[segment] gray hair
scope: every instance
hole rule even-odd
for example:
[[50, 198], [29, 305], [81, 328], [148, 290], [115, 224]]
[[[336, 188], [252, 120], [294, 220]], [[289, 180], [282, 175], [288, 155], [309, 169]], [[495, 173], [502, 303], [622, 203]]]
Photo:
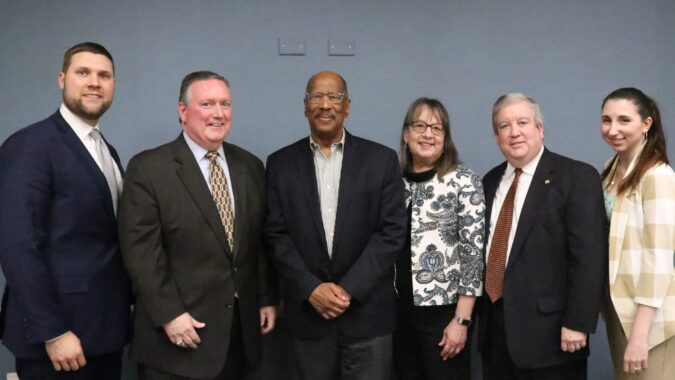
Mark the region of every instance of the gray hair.
[[496, 116], [503, 108], [523, 101], [529, 103], [534, 120], [538, 128], [543, 128], [544, 123], [542, 114], [538, 103], [534, 99], [519, 92], [514, 92], [505, 94], [499, 97], [493, 105], [492, 116], [493, 132], [497, 134], [497, 125]]

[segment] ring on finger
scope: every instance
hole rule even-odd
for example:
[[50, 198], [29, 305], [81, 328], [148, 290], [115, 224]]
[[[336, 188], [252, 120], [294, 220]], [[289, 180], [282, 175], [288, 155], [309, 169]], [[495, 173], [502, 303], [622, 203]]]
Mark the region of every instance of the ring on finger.
[[186, 343], [182, 340], [177, 340], [175, 343], [176, 346], [184, 348], [187, 346]]

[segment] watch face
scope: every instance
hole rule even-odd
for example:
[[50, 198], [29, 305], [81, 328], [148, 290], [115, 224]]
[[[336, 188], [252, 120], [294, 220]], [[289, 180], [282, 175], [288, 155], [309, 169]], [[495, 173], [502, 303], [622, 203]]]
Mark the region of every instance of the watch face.
[[460, 318], [462, 317], [456, 317], [455, 320], [460, 324], [466, 326], [470, 326], [471, 322], [471, 320]]

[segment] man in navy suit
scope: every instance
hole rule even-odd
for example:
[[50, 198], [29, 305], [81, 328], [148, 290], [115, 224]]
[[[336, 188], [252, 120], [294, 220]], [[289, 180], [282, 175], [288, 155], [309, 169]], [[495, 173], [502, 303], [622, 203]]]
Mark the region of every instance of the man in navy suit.
[[587, 335], [595, 331], [603, 286], [606, 282], [607, 249], [602, 191], [598, 172], [590, 165], [553, 153], [543, 146], [544, 125], [538, 104], [531, 98], [519, 93], [510, 93], [499, 98], [493, 108], [493, 129], [497, 145], [507, 160], [486, 174], [483, 180], [490, 237], [487, 242], [486, 291], [479, 304], [479, 343], [482, 354], [484, 378], [490, 380], [563, 380], [586, 379], [586, 360], [589, 354]]
[[396, 320], [396, 305], [394, 283], [394, 262], [405, 241], [406, 223], [403, 188], [397, 156], [394, 151], [378, 144], [353, 136], [344, 129], [343, 123], [349, 112], [350, 102], [346, 83], [340, 75], [332, 72], [320, 72], [309, 79], [304, 101], [305, 111], [311, 132], [309, 136], [272, 154], [267, 162], [267, 209], [266, 234], [284, 286], [285, 320], [294, 338], [294, 353], [302, 379], [391, 379], [392, 345], [391, 336]]
[[116, 205], [122, 186], [122, 168], [114, 148], [106, 143], [100, 134], [98, 120], [111, 105], [115, 84], [113, 58], [104, 47], [95, 43], [86, 42], [74, 46], [66, 52], [58, 81], [63, 93], [63, 103], [57, 112], [46, 119], [22, 129], [8, 138], [0, 149], [0, 261], [7, 282], [2, 302], [1, 328], [3, 343], [16, 357], [16, 369], [21, 379], [119, 379], [121, 370], [121, 352], [127, 337], [130, 306], [130, 285], [122, 264], [117, 235]]

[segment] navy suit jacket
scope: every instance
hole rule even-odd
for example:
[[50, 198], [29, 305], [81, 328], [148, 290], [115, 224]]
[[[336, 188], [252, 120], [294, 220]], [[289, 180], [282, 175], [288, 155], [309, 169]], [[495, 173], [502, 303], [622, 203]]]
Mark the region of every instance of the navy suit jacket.
[[[116, 352], [126, 342], [130, 306], [130, 285], [122, 264], [118, 243], [117, 226], [110, 193], [105, 177], [77, 136], [58, 111], [47, 119], [20, 130], [8, 138], [0, 149], [0, 263], [6, 279], [2, 308], [2, 341], [17, 358], [47, 359], [44, 342], [71, 330], [78, 336], [86, 356]], [[109, 149], [121, 171], [118, 154], [110, 145]]]
[[[341, 336], [356, 339], [367, 339], [392, 333], [396, 320], [396, 298], [394, 284], [394, 262], [405, 242], [406, 222], [403, 188], [398, 161], [394, 151], [381, 145], [353, 136], [346, 131], [332, 254], [329, 258], [321, 215], [313, 155], [307, 137], [272, 154], [267, 161], [267, 204], [266, 235], [270, 250], [282, 279], [284, 299], [284, 317], [293, 335], [302, 338], [321, 337], [327, 333], [332, 324], [338, 323]], [[344, 314], [332, 320], [324, 320], [307, 301], [313, 290], [323, 282], [333, 282], [343, 287], [353, 297], [350, 306]]]
[[[595, 332], [603, 287], [606, 283], [607, 249], [606, 226], [602, 190], [598, 172], [590, 165], [561, 156], [545, 149], [537, 166], [522, 209], [513, 242], [505, 271], [503, 293], [504, 319], [508, 351], [515, 365], [521, 368], [541, 368], [554, 366], [589, 355], [588, 347], [574, 353], [566, 353], [561, 350], [561, 327], [565, 327], [587, 333]], [[494, 197], [506, 167], [505, 162], [486, 173], [483, 181], [486, 203], [486, 219], [489, 227]], [[489, 298], [485, 294], [479, 302], [479, 344], [481, 348], [489, 342], [486, 325]]]

